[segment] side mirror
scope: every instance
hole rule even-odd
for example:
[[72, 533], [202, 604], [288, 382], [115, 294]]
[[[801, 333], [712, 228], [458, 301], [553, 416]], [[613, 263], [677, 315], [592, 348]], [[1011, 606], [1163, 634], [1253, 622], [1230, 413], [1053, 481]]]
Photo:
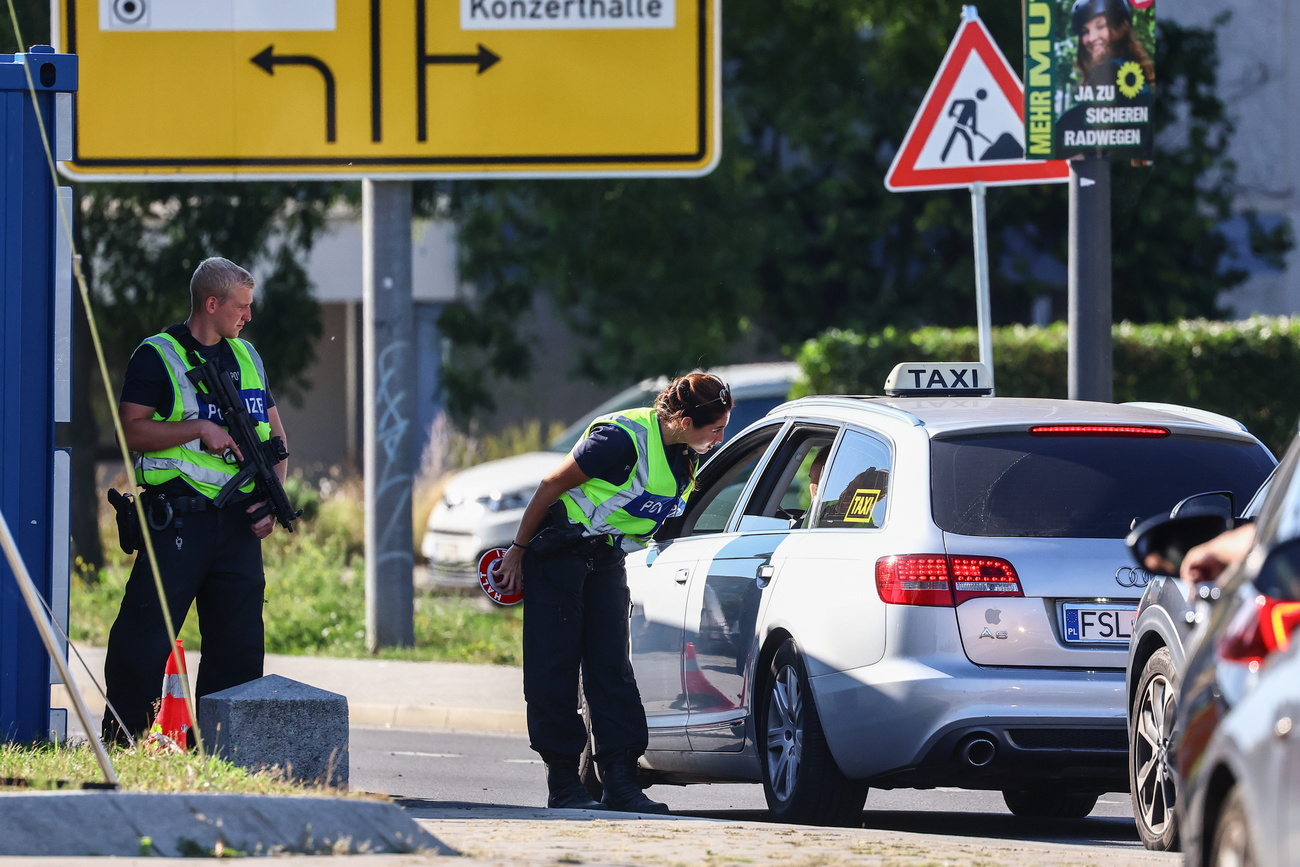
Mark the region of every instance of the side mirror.
[[1126, 543], [1135, 561], [1149, 572], [1177, 578], [1183, 560], [1190, 549], [1209, 540], [1234, 527], [1235, 498], [1227, 491], [1194, 495], [1180, 502], [1167, 514], [1157, 515], [1137, 524], [1126, 538]]

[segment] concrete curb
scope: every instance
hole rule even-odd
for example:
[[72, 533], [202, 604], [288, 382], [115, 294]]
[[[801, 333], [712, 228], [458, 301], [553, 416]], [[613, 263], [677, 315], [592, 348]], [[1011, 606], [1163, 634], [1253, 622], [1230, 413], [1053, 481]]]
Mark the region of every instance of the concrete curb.
[[328, 854], [427, 852], [445, 855], [459, 854], [420, 827], [396, 804], [358, 799], [208, 794], [163, 794], [93, 791], [0, 794], [0, 856], [174, 856], [213, 855], [218, 846], [257, 856], [277, 853]]

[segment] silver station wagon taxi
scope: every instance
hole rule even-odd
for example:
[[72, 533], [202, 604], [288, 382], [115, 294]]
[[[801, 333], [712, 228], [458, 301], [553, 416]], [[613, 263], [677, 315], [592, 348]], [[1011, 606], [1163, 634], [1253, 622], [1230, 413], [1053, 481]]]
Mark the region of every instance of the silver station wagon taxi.
[[1145, 576], [1136, 575], [1123, 539], [1135, 523], [1201, 491], [1231, 491], [1244, 503], [1276, 464], [1269, 450], [1232, 419], [1182, 406], [991, 397], [989, 370], [980, 364], [900, 364], [878, 397], [817, 396], [785, 403], [728, 441], [699, 469], [698, 491], [649, 548], [627, 558], [632, 610], [631, 655], [652, 734], [642, 765], [644, 783], [763, 782], [770, 810], [781, 822], [858, 824], [869, 788], [952, 786], [1001, 791], [1014, 814], [1036, 818], [1084, 817], [1104, 791], [1127, 791], [1125, 672], [1127, 647]]

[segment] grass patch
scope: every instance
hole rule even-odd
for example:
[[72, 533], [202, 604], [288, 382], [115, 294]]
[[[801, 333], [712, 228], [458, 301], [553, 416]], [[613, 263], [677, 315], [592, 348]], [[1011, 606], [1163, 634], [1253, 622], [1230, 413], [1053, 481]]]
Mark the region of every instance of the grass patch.
[[[345, 792], [330, 788], [306, 786], [288, 781], [279, 770], [252, 772], [213, 756], [198, 757], [195, 753], [154, 755], [139, 748], [129, 749], [113, 748], [109, 754], [122, 790], [161, 793], [192, 793], [215, 792], [239, 794], [345, 796]], [[31, 745], [0, 744], [0, 789], [50, 790], [67, 787], [79, 787], [82, 782], [103, 782], [103, 776], [93, 752], [84, 745]]]
[[[365, 582], [363, 497], [360, 482], [327, 479], [316, 487], [294, 477], [287, 486], [292, 501], [305, 512], [292, 535], [279, 528], [262, 544], [267, 581], [265, 619], [267, 653], [360, 658], [370, 656], [365, 645]], [[413, 647], [380, 651], [379, 658], [521, 665], [522, 609], [518, 607], [485, 610], [477, 598], [418, 594], [416, 598]], [[79, 563], [70, 590], [70, 633], [74, 642], [104, 647], [119, 606], [133, 558], [122, 554], [116, 543], [116, 531], [106, 514], [103, 523], [107, 565], [95, 573]], [[192, 610], [179, 634], [188, 650], [202, 650], [196, 615]]]

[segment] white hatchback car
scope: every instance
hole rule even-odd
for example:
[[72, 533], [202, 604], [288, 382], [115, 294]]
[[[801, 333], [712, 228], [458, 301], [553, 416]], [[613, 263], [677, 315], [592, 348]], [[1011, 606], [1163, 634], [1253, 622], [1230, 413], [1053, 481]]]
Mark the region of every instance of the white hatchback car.
[[973, 364], [910, 364], [897, 367], [883, 397], [809, 397], [784, 404], [722, 446], [699, 471], [699, 488], [683, 515], [666, 524], [654, 545], [627, 558], [632, 607], [631, 654], [650, 728], [650, 748], [641, 762], [645, 783], [763, 782], [770, 811], [781, 821], [820, 824], [858, 823], [868, 788], [948, 786], [1000, 790], [1013, 813], [1032, 818], [1087, 816], [1102, 791], [1127, 791], [1124, 671], [1128, 641], [1141, 588], [1126, 578], [1132, 562], [1123, 540], [1134, 523], [1200, 491], [1231, 490], [1243, 503], [1275, 465], [1270, 451], [1234, 421], [1187, 407], [988, 397], [988, 369]]
[[[457, 473], [446, 482], [442, 496], [429, 516], [421, 547], [427, 566], [427, 585], [441, 587], [478, 587], [477, 563], [485, 550], [509, 545], [528, 502], [543, 477], [569, 452], [596, 417], [619, 410], [650, 405], [667, 383], [666, 377], [647, 379], [623, 391], [583, 416], [555, 438], [545, 451], [531, 452], [480, 464]], [[739, 431], [787, 399], [799, 368], [793, 362], [747, 364], [716, 368], [711, 371], [729, 384], [736, 401], [728, 431]]]

